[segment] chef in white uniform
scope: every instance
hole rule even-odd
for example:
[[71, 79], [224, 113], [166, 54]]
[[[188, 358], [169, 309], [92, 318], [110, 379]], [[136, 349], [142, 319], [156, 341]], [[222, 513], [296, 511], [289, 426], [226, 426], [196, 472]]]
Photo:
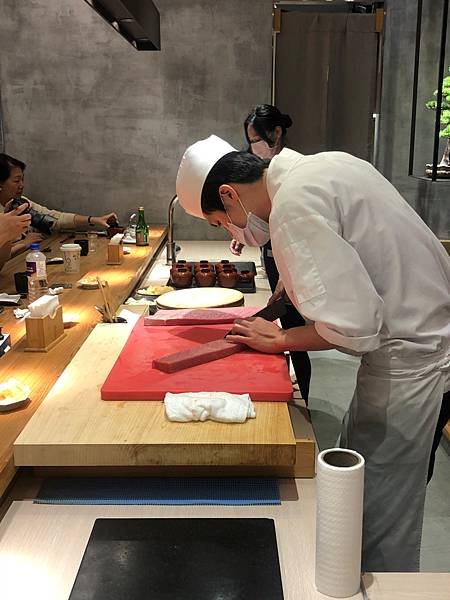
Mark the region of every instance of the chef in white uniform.
[[270, 237], [277, 266], [288, 297], [310, 325], [285, 331], [261, 319], [236, 321], [230, 340], [270, 353], [288, 350], [316, 350], [333, 348], [362, 357], [353, 401], [342, 426], [341, 445], [359, 451], [366, 459], [363, 547], [363, 569], [367, 571], [419, 571], [420, 544], [428, 466], [434, 433], [445, 393], [450, 390], [450, 260], [439, 241], [393, 186], [370, 164], [345, 153], [331, 152], [305, 156], [286, 148], [269, 163], [246, 152], [237, 152], [222, 139], [212, 136], [191, 146], [184, 155], [177, 176], [177, 195], [187, 213], [208, 220], [211, 225], [225, 227], [233, 238], [247, 245], [262, 246]]

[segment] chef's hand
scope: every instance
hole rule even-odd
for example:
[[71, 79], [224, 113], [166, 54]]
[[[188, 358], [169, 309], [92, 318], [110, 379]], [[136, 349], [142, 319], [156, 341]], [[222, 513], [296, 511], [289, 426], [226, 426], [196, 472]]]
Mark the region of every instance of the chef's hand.
[[230, 250], [233, 255], [240, 256], [243, 248], [244, 248], [244, 244], [242, 244], [233, 238], [232, 240], [229, 247]]
[[283, 297], [287, 295], [286, 294], [283, 282], [279, 279], [275, 289], [271, 297], [270, 297], [268, 301], [268, 305], [272, 304], [273, 303]]
[[245, 344], [251, 348], [258, 351], [271, 354], [283, 352], [284, 342], [284, 331], [274, 323], [265, 320], [259, 317], [255, 318], [243, 319], [237, 319], [234, 323], [232, 331], [226, 338], [227, 341]]
[[101, 216], [95, 217], [95, 216], [91, 218], [91, 223], [102, 228], [106, 229], [110, 226], [109, 225], [107, 221], [112, 217], [114, 217], [118, 223], [118, 218], [115, 212]]

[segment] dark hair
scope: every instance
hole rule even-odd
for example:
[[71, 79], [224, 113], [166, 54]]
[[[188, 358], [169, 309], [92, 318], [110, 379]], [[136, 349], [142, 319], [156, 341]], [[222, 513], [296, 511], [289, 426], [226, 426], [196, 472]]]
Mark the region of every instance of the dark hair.
[[262, 159], [255, 155], [244, 151], [234, 151], [223, 156], [212, 168], [207, 177], [203, 186], [201, 198], [201, 208], [204, 213], [210, 213], [216, 210], [224, 211], [224, 207], [218, 191], [221, 185], [225, 184], [240, 183], [253, 183], [261, 178], [270, 161]]
[[12, 169], [16, 167], [20, 168], [23, 171], [25, 171], [26, 166], [23, 162], [8, 155], [0, 152], [0, 182], [4, 182], [10, 177]]
[[270, 136], [278, 125], [282, 130], [282, 139], [285, 137], [287, 128], [289, 128], [292, 124], [292, 119], [288, 114], [284, 114], [275, 106], [267, 104], [262, 104], [255, 107], [251, 113], [247, 117], [244, 122], [244, 126], [245, 136], [250, 148], [251, 144], [248, 134], [248, 126], [252, 125], [258, 135], [262, 139], [271, 147], [273, 146], [273, 142], [270, 137]]

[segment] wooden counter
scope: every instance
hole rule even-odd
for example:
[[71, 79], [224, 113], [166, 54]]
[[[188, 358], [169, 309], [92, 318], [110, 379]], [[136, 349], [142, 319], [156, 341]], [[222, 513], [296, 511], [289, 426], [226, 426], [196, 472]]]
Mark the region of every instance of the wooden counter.
[[[15, 473], [12, 457], [12, 444], [39, 406], [46, 395], [100, 319], [99, 313], [95, 310], [94, 305], [102, 304], [100, 290], [84, 290], [76, 287], [76, 282], [85, 275], [99, 275], [110, 283], [113, 308], [115, 309], [129, 296], [151, 263], [165, 239], [167, 228], [162, 225], [151, 226], [150, 247], [140, 247], [130, 246], [131, 254], [125, 257], [121, 266], [106, 266], [106, 238], [98, 238], [98, 251], [81, 258], [81, 271], [76, 274], [66, 274], [61, 264], [48, 266], [48, 283], [63, 282], [73, 283], [73, 289], [65, 290], [60, 296], [60, 302], [63, 306], [64, 320], [68, 326], [65, 330], [66, 337], [47, 353], [25, 353], [25, 323], [15, 319], [11, 308], [6, 308], [0, 316], [0, 325], [5, 333], [11, 333], [12, 349], [8, 354], [0, 358], [0, 381], [12, 377], [31, 387], [30, 402], [25, 408], [6, 413], [0, 413], [0, 496], [2, 495]], [[0, 290], [4, 292], [15, 293], [13, 273], [25, 271], [25, 252], [7, 263], [0, 275]], [[61, 242], [68, 235], [58, 235], [42, 244], [42, 247], [51, 247], [52, 251], [47, 257], [61, 256], [59, 249]]]
[[[280, 480], [281, 505], [277, 506], [97, 506], [71, 506], [37, 505], [28, 500], [14, 502], [0, 524], [0, 578], [3, 596], [9, 600], [68, 600], [95, 518], [274, 518], [285, 600], [329, 600], [328, 596], [319, 593], [315, 587], [315, 518], [316, 492], [314, 480]], [[368, 600], [450, 600], [450, 574], [438, 573], [366, 573], [363, 578]], [[363, 593], [357, 593], [351, 600], [364, 600]], [[34, 497], [32, 492], [26, 498]]]
[[[16, 441], [14, 452], [16, 465], [51, 468], [53, 472], [85, 472], [133, 474], [138, 472], [175, 474], [181, 471], [185, 474], [242, 473], [247, 475], [260, 473], [308, 477], [314, 477], [315, 439], [306, 411], [302, 408], [300, 400], [288, 407], [285, 403], [255, 403], [257, 417], [242, 424], [225, 424], [208, 421], [203, 423], [172, 423], [166, 420], [162, 402], [148, 401], [113, 402], [100, 400], [100, 389], [129, 335], [136, 316], [130, 316], [128, 325], [101, 325], [97, 326], [49, 394], [36, 414]], [[180, 242], [189, 259], [196, 260], [195, 252], [210, 259], [223, 258], [228, 249], [206, 242], [198, 243]], [[146, 283], [163, 283], [167, 280], [168, 269], [162, 256], [154, 265]], [[257, 294], [247, 294], [245, 300], [248, 305], [264, 305], [269, 294], [266, 288], [267, 279], [260, 279]]]
[[[165, 417], [163, 403], [154, 401], [101, 401], [100, 388], [128, 337], [138, 315], [128, 315], [128, 324], [102, 324], [97, 326], [14, 444], [15, 464], [19, 466], [48, 467], [115, 467], [114, 473], [120, 472], [120, 467], [150, 467], [149, 472], [169, 467], [208, 467], [208, 473], [217, 468], [244, 468], [247, 475], [261, 468], [272, 473], [295, 466], [297, 449], [287, 403], [255, 402], [257, 417], [242, 424], [226, 424], [209, 421], [202, 423], [170, 423]], [[307, 460], [309, 471], [304, 470], [303, 475], [314, 476], [314, 436], [310, 427], [301, 441], [303, 461]], [[89, 359], [95, 355], [95, 362]]]

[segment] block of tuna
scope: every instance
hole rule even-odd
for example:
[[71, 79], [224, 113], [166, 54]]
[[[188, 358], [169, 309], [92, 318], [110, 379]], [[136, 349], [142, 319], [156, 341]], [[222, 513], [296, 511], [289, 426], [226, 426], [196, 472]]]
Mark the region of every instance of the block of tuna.
[[149, 316], [144, 318], [144, 322], [145, 326], [192, 325], [232, 324], [237, 318], [247, 318], [259, 311], [261, 307], [246, 307], [206, 309], [189, 309], [167, 310], [158, 310], [155, 315]]
[[231, 343], [223, 339], [219, 339], [182, 351], [164, 356], [153, 361], [153, 367], [165, 372], [170, 373], [220, 359], [249, 348], [244, 345]]

